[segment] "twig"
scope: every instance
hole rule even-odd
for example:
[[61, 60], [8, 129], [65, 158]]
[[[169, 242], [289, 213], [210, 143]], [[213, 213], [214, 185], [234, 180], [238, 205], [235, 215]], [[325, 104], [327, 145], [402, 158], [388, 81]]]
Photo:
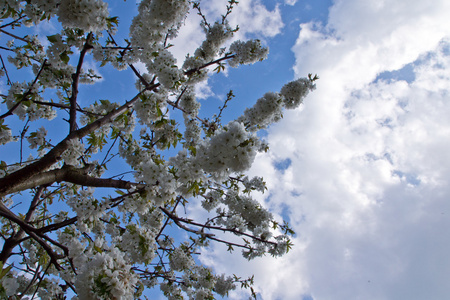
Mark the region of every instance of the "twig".
[[185, 75], [189, 76], [195, 72], [197, 72], [201, 70], [214, 64], [217, 64], [221, 62], [222, 61], [235, 57], [235, 54], [226, 54], [226, 55], [220, 58], [205, 64], [201, 66], [184, 72]]
[[13, 34], [6, 31], [0, 28], [0, 32], [1, 32], [14, 38], [22, 41], [28, 43], [33, 44], [33, 42], [26, 39]]
[[5, 72], [5, 73], [7, 80], [7, 85], [11, 85], [11, 82], [8, 72], [4, 63], [4, 61], [1, 55], [0, 54], [0, 59], [2, 64], [2, 68]]
[[27, 91], [22, 97], [22, 99], [15, 104], [9, 111], [4, 114], [0, 116], [0, 119], [3, 119], [10, 115], [12, 115], [14, 111], [21, 103], [23, 101], [30, 95], [34, 85], [35, 85], [42, 71], [46, 65], [46, 61], [48, 60], [44, 60], [40, 69], [33, 82]]
[[26, 16], [23, 16], [19, 17], [19, 18], [8, 23], [1, 26], [0, 27], [0, 28], [4, 28], [8, 26], [13, 25], [15, 23], [16, 23], [25, 17]]
[[[258, 241], [274, 245], [277, 245], [277, 243], [270, 241], [265, 240], [244, 232], [239, 231], [235, 229], [226, 228], [217, 226], [213, 226], [199, 223], [183, 218], [181, 218], [170, 212], [166, 209], [162, 207], [159, 208], [178, 225], [177, 221], [178, 222], [182, 222], [187, 224], [196, 226], [209, 229], [212, 230], [219, 230], [225, 232], [229, 232], [233, 233], [237, 235], [241, 235], [246, 236]], [[201, 232], [190, 229], [188, 231], [199, 234], [209, 237], [209, 234], [205, 234]]]

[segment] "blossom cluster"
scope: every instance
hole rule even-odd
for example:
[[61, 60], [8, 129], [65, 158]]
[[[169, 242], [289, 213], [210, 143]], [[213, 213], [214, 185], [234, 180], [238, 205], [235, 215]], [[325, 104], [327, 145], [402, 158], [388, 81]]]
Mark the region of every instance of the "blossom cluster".
[[84, 144], [82, 144], [80, 140], [76, 139], [71, 139], [67, 142], [68, 144], [68, 148], [62, 153], [61, 157], [65, 163], [69, 165], [77, 166], [79, 165], [79, 161], [78, 160], [84, 153], [85, 149]]
[[246, 175], [243, 179], [243, 185], [244, 185], [246, 190], [250, 191], [251, 190], [255, 190], [260, 192], [264, 192], [266, 189], [265, 183], [262, 177], [257, 176], [252, 178], [253, 179], [249, 179]]
[[90, 232], [90, 230], [99, 220], [105, 213], [105, 211], [108, 207], [107, 203], [101, 202], [93, 196], [94, 189], [90, 188], [86, 188], [88, 189], [79, 190], [76, 195], [71, 196], [66, 202], [76, 213], [79, 219], [78, 226], [82, 228], [82, 231], [86, 232]]
[[261, 46], [260, 40], [251, 40], [244, 42], [239, 40], [232, 43], [229, 48], [229, 51], [235, 55], [228, 63], [231, 67], [236, 67], [240, 65], [247, 64], [252, 64], [258, 61], [262, 61], [262, 60], [266, 59], [269, 52], [268, 48]]
[[32, 149], [37, 148], [44, 145], [45, 139], [46, 134], [47, 136], [47, 131], [44, 127], [40, 127], [37, 131], [32, 133], [27, 137], [27, 141], [28, 141], [30, 145], [28, 146]]
[[138, 14], [133, 20], [130, 29], [131, 41], [134, 46], [152, 49], [156, 43], [163, 41], [168, 33], [173, 38], [185, 18], [189, 8], [189, 1], [185, 0], [144, 0], [139, 3]]
[[10, 88], [7, 95], [6, 100], [6, 104], [9, 110], [18, 104], [14, 111], [14, 112], [21, 120], [25, 120], [25, 118], [29, 118], [30, 121], [34, 121], [40, 119], [46, 119], [51, 120], [56, 117], [56, 112], [51, 106], [43, 105], [39, 105], [38, 103], [34, 102], [27, 101], [26, 95], [33, 96], [35, 100], [39, 101], [43, 100], [41, 96], [38, 91], [38, 87], [31, 83], [29, 84], [25, 82], [20, 83], [15, 81]]
[[75, 284], [78, 294], [78, 299], [124, 299], [133, 299], [136, 284], [139, 280], [138, 275], [131, 271], [131, 265], [124, 260], [123, 253], [119, 251], [116, 247], [112, 247], [97, 253], [92, 257], [83, 265], [79, 269]]
[[126, 228], [126, 232], [121, 236], [120, 241], [120, 248], [124, 251], [131, 261], [139, 263], [149, 263], [153, 260], [156, 255], [156, 246], [155, 239], [157, 232], [155, 232], [155, 228], [150, 228], [143, 226], [139, 226], [136, 224], [129, 224]]
[[223, 128], [219, 130], [208, 140], [204, 140], [199, 144], [197, 152], [196, 159], [204, 171], [211, 173], [219, 178], [223, 178], [233, 172], [242, 172], [248, 170], [253, 162], [260, 144], [257, 137], [247, 132], [243, 124], [236, 121], [232, 121]]
[[0, 126], [0, 145], [6, 144], [14, 140], [13, 136], [12, 135], [12, 131], [8, 128], [2, 128], [2, 126]]
[[207, 78], [207, 69], [200, 69], [203, 65], [214, 59], [218, 54], [222, 52], [224, 48], [221, 48], [225, 42], [233, 36], [233, 31], [227, 22], [221, 23], [217, 22], [206, 29], [206, 37], [200, 47], [196, 49], [193, 55], [188, 55], [183, 65], [183, 69], [186, 71], [195, 70], [194, 74], [190, 74], [189, 83], [191, 84], [195, 84], [204, 80]]
[[109, 16], [108, 9], [108, 4], [100, 0], [63, 0], [59, 2], [58, 11], [58, 19], [61, 23], [63, 27], [78, 28], [85, 30], [87, 32], [93, 31], [94, 32], [99, 32], [107, 28], [106, 18]]
[[266, 93], [262, 98], [258, 99], [254, 106], [245, 110], [243, 115], [237, 119], [242, 122], [243, 122], [250, 131], [256, 131], [282, 119], [282, 112], [283, 108], [290, 109], [294, 109], [298, 107], [309, 92], [315, 89], [315, 85], [310, 79], [300, 78], [284, 85], [279, 93], [271, 92]]

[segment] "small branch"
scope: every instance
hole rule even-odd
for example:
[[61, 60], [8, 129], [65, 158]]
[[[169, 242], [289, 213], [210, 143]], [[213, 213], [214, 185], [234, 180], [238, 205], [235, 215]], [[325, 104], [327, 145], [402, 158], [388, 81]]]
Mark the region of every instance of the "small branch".
[[195, 10], [196, 8], [198, 12], [197, 14], [202, 17], [203, 21], [204, 24], [206, 28], [210, 29], [211, 28], [209, 23], [207, 21], [205, 16], [202, 12], [200, 7], [200, 3], [199, 1], [197, 2], [193, 2], [193, 7]]
[[[107, 158], [109, 154], [119, 137], [119, 134], [114, 140], [112, 144], [109, 148], [104, 158], [100, 164], [100, 166], [106, 165], [105, 164], [106, 161], [107, 163]], [[111, 156], [114, 157], [114, 156], [115, 155]]]
[[18, 22], [26, 16], [23, 16], [19, 17], [19, 18], [8, 23], [1, 26], [0, 27], [0, 28], [4, 28], [8, 26], [13, 25], [13, 24]]
[[[182, 222], [187, 224], [196, 226], [209, 229], [212, 230], [217, 230], [225, 232], [230, 232], [235, 234], [238, 235], [246, 236], [253, 239], [261, 242], [270, 244], [275, 245], [277, 245], [277, 243], [262, 239], [252, 235], [239, 231], [235, 229], [226, 228], [217, 226], [213, 226], [199, 223], [187, 219], [181, 218], [170, 212], [166, 209], [162, 207], [159, 208], [179, 226], [178, 222]], [[197, 231], [190, 229], [187, 231], [203, 235], [209, 237], [209, 234], [205, 234], [201, 231]], [[181, 228], [185, 229], [183, 224], [184, 227]]]
[[46, 64], [46, 61], [48, 60], [44, 60], [40, 69], [33, 82], [27, 91], [22, 97], [22, 99], [15, 104], [9, 111], [4, 114], [0, 116], [0, 119], [3, 119], [10, 115], [12, 115], [14, 111], [21, 103], [23, 101], [30, 95], [33, 87], [36, 83], [40, 75]]
[[112, 204], [110, 208], [113, 208], [119, 205], [124, 201], [126, 197], [130, 196], [136, 193], [141, 193], [139, 192], [143, 191], [143, 188], [141, 188], [123, 195], [109, 200], [110, 202], [115, 204]]
[[[42, 105], [66, 109], [70, 110], [71, 107], [67, 105], [62, 104], [53, 102], [46, 102], [34, 100], [32, 100], [33, 102], [37, 104]], [[91, 112], [78, 108], [76, 108], [77, 111], [88, 115], [92, 115], [94, 116], [101, 117], [106, 116], [100, 114]]]
[[[113, 47], [103, 46], [100, 48], [107, 50], [105, 49], [120, 50], [131, 50], [136, 48], [132, 48], [128, 46], [126, 47], [117, 46]], [[140, 49], [142, 48], [137, 48]]]
[[38, 265], [34, 271], [33, 277], [30, 281], [28, 285], [25, 289], [24, 291], [23, 289], [22, 295], [26, 294], [28, 291], [32, 286], [36, 280], [39, 276], [39, 271], [40, 273], [39, 269], [41, 266], [39, 263]]
[[176, 101], [174, 103], [174, 108], [177, 107], [178, 107], [179, 102], [186, 91], [188, 87], [186, 86], [182, 91], [179, 96], [178, 96]]
[[205, 64], [204, 65], [197, 68], [191, 69], [187, 71], [185, 71], [184, 75], [188, 76], [192, 75], [192, 74], [201, 70], [214, 64], [217, 64], [221, 62], [222, 61], [233, 58], [236, 55], [234, 54], [228, 54], [218, 59]]
[[25, 124], [23, 129], [20, 133], [20, 156], [19, 165], [22, 165], [22, 161], [23, 155], [22, 157], [23, 151], [23, 140], [27, 131], [29, 127], [27, 126], [29, 122], [29, 118], [28, 118]]
[[51, 265], [51, 263], [49, 263], [43, 273], [43, 274], [40, 279], [32, 296], [32, 300], [33, 299], [38, 291], [39, 287], [45, 276], [48, 270]]
[[0, 28], [0, 32], [1, 32], [14, 38], [22, 41], [28, 43], [33, 44], [33, 42], [26, 39], [13, 34], [8, 32]]
[[[178, 104], [171, 101], [167, 101], [168, 104], [174, 108], [175, 108], [181, 111], [186, 114], [190, 114], [185, 109], [181, 108]], [[197, 116], [196, 117], [197, 121], [198, 120], [207, 127], [209, 127], [212, 125], [209, 122]]]
[[2, 68], [5, 72], [5, 73], [7, 80], [7, 85], [11, 85], [11, 81], [9, 76], [8, 73], [8, 72], [4, 63], [4, 61], [1, 55], [0, 54], [0, 59], [2, 64]]
[[[164, 230], [165, 228], [168, 224], [170, 218], [168, 217], [165, 222], [163, 226], [161, 228], [158, 234], [156, 235], [155, 240], [159, 240], [158, 239]], [[177, 202], [175, 204], [172, 210], [171, 214], [173, 215], [175, 212], [177, 207], [183, 198], [182, 196], [178, 196]]]
[[59, 223], [55, 223], [47, 226], [36, 229], [36, 232], [40, 234], [41, 234], [57, 230], [61, 228], [75, 223], [78, 219], [78, 217], [72, 217], [74, 218], [67, 219]]
[[220, 109], [219, 113], [216, 117], [214, 123], [218, 123], [220, 120], [222, 114], [224, 110], [227, 106], [228, 102], [232, 100], [235, 96], [232, 91], [231, 89], [227, 94], [227, 98], [224, 102], [223, 106]]
[[79, 79], [81, 74], [84, 58], [88, 50], [92, 48], [92, 47], [89, 43], [93, 35], [91, 31], [87, 37], [84, 45], [82, 50], [81, 50], [79, 59], [78, 64], [76, 69], [76, 73], [72, 74], [72, 80], [73, 78], [72, 87], [72, 93], [69, 99], [70, 103], [70, 110], [69, 114], [70, 116], [69, 120], [70, 132], [75, 131], [77, 126], [76, 123], [77, 100], [78, 93]]

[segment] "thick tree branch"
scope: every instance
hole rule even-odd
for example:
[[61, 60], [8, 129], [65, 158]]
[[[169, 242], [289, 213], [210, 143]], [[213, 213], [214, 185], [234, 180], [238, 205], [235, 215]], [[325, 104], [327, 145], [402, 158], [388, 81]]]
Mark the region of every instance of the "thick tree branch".
[[138, 93], [135, 97], [118, 108], [112, 111], [103, 117], [89, 124], [82, 128], [72, 132], [39, 160], [16, 171], [0, 179], [0, 197], [3, 197], [8, 194], [18, 186], [37, 174], [47, 171], [51, 166], [61, 160], [61, 155], [69, 146], [69, 141], [73, 139], [80, 139], [107, 124], [111, 122], [117, 117], [129, 109], [133, 107], [134, 104], [146, 90], [153, 90], [161, 85], [158, 83], [150, 86], [146, 89]]
[[62, 181], [85, 186], [96, 187], [109, 187], [121, 189], [131, 189], [132, 187], [141, 188], [145, 185], [122, 180], [108, 179], [97, 178], [87, 175], [88, 168], [77, 169], [76, 167], [66, 165], [63, 168], [37, 174], [33, 176], [26, 181], [16, 185], [7, 192], [12, 193], [23, 191], [38, 186], [51, 184], [55, 182], [62, 182]]

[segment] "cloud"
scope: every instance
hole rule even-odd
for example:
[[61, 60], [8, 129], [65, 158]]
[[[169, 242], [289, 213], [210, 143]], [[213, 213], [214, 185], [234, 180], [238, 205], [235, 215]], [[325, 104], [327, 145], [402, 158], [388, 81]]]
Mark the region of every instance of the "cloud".
[[294, 6], [298, 0], [285, 0], [285, 4], [292, 6]]
[[[284, 25], [281, 16], [280, 8], [278, 5], [271, 11], [263, 4], [261, 0], [253, 0], [249, 1], [239, 1], [239, 4], [234, 6], [232, 13], [227, 18], [231, 26], [239, 25], [239, 30], [235, 36], [239, 39], [256, 38], [265, 39], [263, 38], [273, 37], [281, 33], [281, 30]], [[203, 9], [209, 21], [210, 20], [220, 19], [222, 15], [226, 12], [226, 6], [228, 1], [224, 0], [216, 0], [202, 2]]]
[[[450, 5], [447, 1], [398, 1], [336, 1], [331, 8], [327, 24], [305, 23], [301, 25], [299, 36], [293, 48], [296, 58], [294, 69], [297, 77], [312, 72], [319, 73], [318, 88], [299, 110], [286, 112], [283, 121], [269, 128], [267, 138], [271, 146], [270, 153], [258, 156], [252, 173], [265, 177], [270, 193], [267, 204], [280, 214], [287, 215], [298, 234], [294, 241], [295, 248], [282, 259], [263, 258], [244, 264], [235, 256], [233, 262], [226, 256], [220, 257], [214, 248], [215, 266], [222, 271], [254, 273], [258, 291], [264, 299], [298, 299], [308, 294], [314, 299], [445, 299], [450, 292], [446, 281], [450, 273], [448, 257], [450, 238], [446, 233], [450, 224], [450, 190], [447, 182], [450, 175], [448, 152], [450, 145], [450, 75], [450, 50], [448, 16]], [[411, 63], [414, 77], [406, 82], [402, 78], [386, 80], [378, 76], [382, 73], [401, 69]], [[275, 163], [288, 159], [292, 162], [285, 170], [276, 169]], [[238, 270], [241, 262], [245, 269]]]

